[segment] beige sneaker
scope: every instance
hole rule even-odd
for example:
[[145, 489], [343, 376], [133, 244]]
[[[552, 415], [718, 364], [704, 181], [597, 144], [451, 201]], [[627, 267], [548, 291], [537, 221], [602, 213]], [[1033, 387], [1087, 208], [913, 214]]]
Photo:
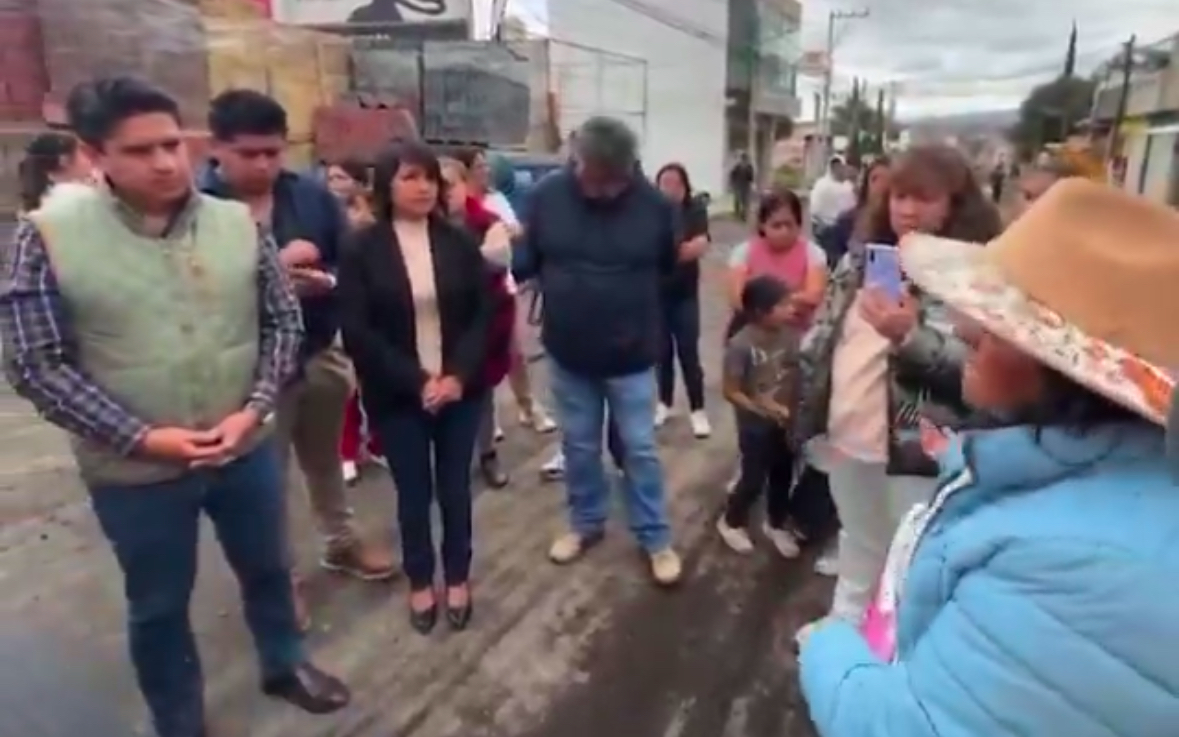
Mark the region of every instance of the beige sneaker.
[[672, 416], [673, 412], [672, 408], [659, 402], [656, 407], [654, 418], [654, 425], [656, 429], [662, 428]]
[[657, 583], [664, 586], [669, 586], [678, 583], [682, 575], [682, 563], [680, 558], [673, 548], [668, 547], [650, 554], [650, 562], [652, 575]]
[[755, 548], [754, 544], [747, 530], [729, 526], [723, 514], [717, 519], [716, 528], [724, 543], [733, 551], [744, 555], [752, 553]]
[[712, 433], [712, 427], [707, 415], [704, 410], [698, 410], [691, 413], [690, 418], [690, 423], [694, 437], [697, 439], [705, 439], [710, 437]]
[[587, 537], [573, 531], [569, 531], [559, 536], [552, 544], [549, 551], [549, 558], [554, 564], [562, 565], [574, 562], [578, 559], [591, 547], [601, 541], [602, 535]]
[[791, 530], [775, 528], [763, 521], [763, 531], [774, 547], [783, 558], [790, 559], [797, 558], [800, 554], [800, 547], [798, 539]]

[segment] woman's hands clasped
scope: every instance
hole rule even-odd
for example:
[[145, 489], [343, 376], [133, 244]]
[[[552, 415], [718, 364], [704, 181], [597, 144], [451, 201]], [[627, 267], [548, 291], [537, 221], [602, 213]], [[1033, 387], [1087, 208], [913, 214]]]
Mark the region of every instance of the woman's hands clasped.
[[427, 412], [436, 413], [446, 405], [460, 399], [462, 395], [462, 387], [459, 381], [452, 376], [432, 376], [425, 384], [422, 391], [422, 399], [423, 407]]

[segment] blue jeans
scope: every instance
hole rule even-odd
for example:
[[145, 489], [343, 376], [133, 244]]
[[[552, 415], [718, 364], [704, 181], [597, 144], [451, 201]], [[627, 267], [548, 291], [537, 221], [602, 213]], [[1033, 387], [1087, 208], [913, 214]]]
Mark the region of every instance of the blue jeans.
[[624, 478], [623, 485], [631, 530], [642, 547], [651, 553], [670, 545], [670, 531], [667, 517], [662, 469], [656, 446], [654, 412], [657, 391], [654, 370], [626, 376], [598, 379], [577, 375], [552, 362], [551, 373], [554, 399], [562, 432], [562, 442], [566, 463], [565, 477], [571, 526], [574, 531], [586, 537], [602, 534], [607, 517], [609, 488], [602, 461], [603, 440], [607, 406], [622, 445]]
[[472, 551], [472, 515], [471, 462], [485, 407], [484, 395], [480, 394], [447, 405], [434, 415], [416, 406], [373, 417], [396, 488], [398, 499], [398, 517], [404, 569], [413, 591], [434, 586], [436, 558], [431, 527], [431, 506], [436, 499], [440, 510], [443, 538], [441, 548], [445, 582], [452, 587], [468, 581]]
[[176, 479], [153, 484], [128, 486], [91, 486], [90, 491], [93, 508], [123, 572], [128, 612], [129, 646], [138, 681], [160, 737], [196, 737], [204, 734], [203, 677], [189, 618], [189, 603], [197, 572], [199, 523], [202, 512], [208, 515], [241, 588], [245, 617], [253, 637], [264, 677], [285, 674], [304, 660], [303, 639], [296, 621], [287, 551], [285, 496], [275, 443], [269, 440], [250, 453], [224, 466], [190, 472]]

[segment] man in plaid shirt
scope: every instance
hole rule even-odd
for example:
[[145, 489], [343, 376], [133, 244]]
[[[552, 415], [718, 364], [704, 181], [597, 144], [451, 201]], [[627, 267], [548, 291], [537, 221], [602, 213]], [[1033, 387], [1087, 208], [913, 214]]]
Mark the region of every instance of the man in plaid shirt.
[[174, 100], [140, 81], [117, 77], [74, 89], [67, 106], [72, 128], [107, 178], [93, 193], [36, 210], [18, 229], [0, 296], [0, 321], [6, 375], [16, 391], [68, 434], [94, 509], [125, 577], [131, 657], [160, 737], [202, 737], [206, 734], [201, 670], [187, 614], [196, 573], [199, 516], [208, 514], [241, 585], [245, 612], [261, 662], [263, 692], [314, 714], [341, 709], [350, 698], [346, 686], [308, 661], [293, 606], [285, 539], [283, 487], [269, 420], [280, 388], [295, 369], [302, 332], [298, 302], [273, 242], [258, 231], [245, 207], [196, 194]]

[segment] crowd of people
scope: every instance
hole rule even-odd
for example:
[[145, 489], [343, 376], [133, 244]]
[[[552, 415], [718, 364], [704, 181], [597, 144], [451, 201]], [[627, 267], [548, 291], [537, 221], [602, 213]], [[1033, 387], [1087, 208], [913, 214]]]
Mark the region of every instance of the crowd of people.
[[[496, 386], [510, 384], [522, 424], [539, 433], [560, 431], [560, 453], [547, 467], [566, 484], [567, 524], [548, 549], [551, 562], [571, 565], [606, 535], [612, 487], [620, 487], [629, 525], [657, 585], [675, 585], [684, 575], [669, 519], [655, 431], [671, 417], [678, 366], [695, 439], [711, 436], [700, 351], [700, 258], [711, 248], [707, 213], [678, 163], [642, 174], [635, 134], [618, 120], [591, 118], [573, 138], [571, 161], [521, 196], [503, 164], [479, 150], [441, 151], [415, 139], [394, 142], [372, 162], [329, 162], [322, 180], [284, 168], [287, 114], [275, 100], [249, 89], [224, 92], [209, 105], [212, 164], [192, 170], [174, 99], [135, 78], [109, 78], [75, 88], [66, 105], [72, 132], [39, 138], [22, 168], [25, 213], [5, 258], [0, 320], [6, 374], [14, 389], [69, 435], [80, 475], [124, 577], [131, 659], [160, 737], [205, 736], [202, 674], [187, 611], [196, 575], [198, 518], [208, 515], [237, 578], [267, 693], [316, 715], [343, 709], [351, 697], [344, 682], [313, 664], [303, 638], [311, 620], [291, 565], [287, 495], [291, 460], [303, 471], [327, 569], [378, 582], [405, 571], [409, 625], [419, 633], [466, 629], [474, 619], [472, 485], [476, 473], [492, 489], [511, 483], [497, 453]], [[920, 146], [853, 172], [836, 157], [806, 205], [788, 189], [740, 200], [753, 211], [751, 235], [729, 253], [726, 288], [731, 311], [721, 372], [722, 395], [735, 413], [740, 468], [714, 526], [728, 550], [752, 554], [755, 507], [765, 499], [762, 533], [776, 554], [792, 559], [836, 530], [835, 585], [829, 612], [797, 631], [803, 695], [823, 737], [1029, 734], [1168, 735], [1179, 712], [1179, 601], [1165, 584], [1179, 569], [1179, 504], [1163, 441], [1179, 347], [1169, 323], [1179, 271], [1179, 215], [1051, 166], [1030, 168], [1019, 181], [1023, 206], [1006, 227], [965, 159], [950, 147]], [[396, 489], [399, 554], [358, 534], [346, 490], [368, 462], [387, 464]], [[518, 285], [528, 283], [544, 298], [541, 324], [555, 418], [537, 398], [518, 335]]]

